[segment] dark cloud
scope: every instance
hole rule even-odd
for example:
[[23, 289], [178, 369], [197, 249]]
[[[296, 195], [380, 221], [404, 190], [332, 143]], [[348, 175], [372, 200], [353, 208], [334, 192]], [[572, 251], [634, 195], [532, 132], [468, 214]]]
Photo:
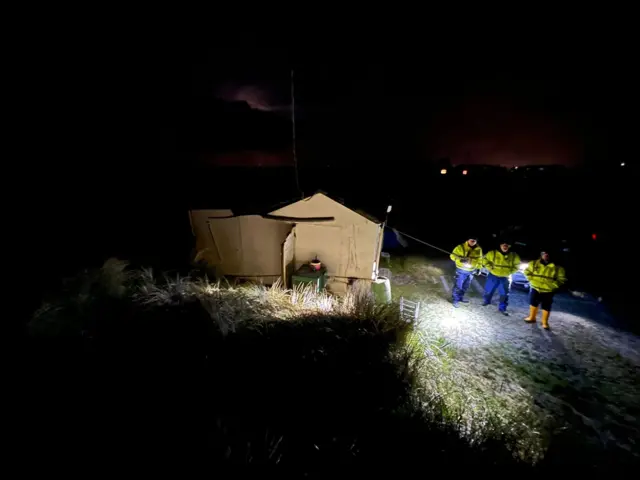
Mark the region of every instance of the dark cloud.
[[289, 103], [282, 104], [283, 99], [277, 97], [267, 85], [249, 84], [244, 85], [227, 82], [216, 89], [215, 96], [219, 99], [231, 102], [245, 102], [251, 109], [274, 112], [290, 112], [291, 108]]

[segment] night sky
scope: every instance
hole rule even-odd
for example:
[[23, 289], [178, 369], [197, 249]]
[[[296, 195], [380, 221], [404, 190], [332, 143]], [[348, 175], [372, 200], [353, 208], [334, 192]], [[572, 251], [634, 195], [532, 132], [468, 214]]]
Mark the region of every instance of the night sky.
[[[127, 30], [71, 29], [49, 36], [32, 55], [23, 56], [18, 99], [21, 148], [29, 150], [27, 165], [40, 165], [33, 181], [43, 192], [53, 189], [52, 178], [59, 184], [95, 190], [94, 180], [107, 188], [114, 183], [169, 186], [177, 178], [189, 178], [193, 166], [240, 165], [291, 165], [290, 70], [295, 69], [298, 157], [301, 167], [394, 165], [410, 170], [444, 158], [457, 163], [506, 165], [543, 164], [606, 166], [637, 163], [636, 147], [638, 104], [637, 74], [630, 59], [633, 48], [625, 28], [615, 30], [625, 35], [595, 35], [593, 29], [564, 29], [561, 38], [537, 29], [513, 38], [513, 31], [494, 30], [492, 36], [458, 29], [427, 34], [420, 30], [403, 29], [403, 35], [372, 31], [351, 35], [248, 34], [215, 29], [193, 35], [158, 27], [152, 30], [134, 23]], [[68, 188], [59, 188], [56, 195], [71, 195]]]
[[[500, 50], [468, 51], [461, 55], [425, 48], [423, 55], [416, 44], [411, 50], [392, 47], [380, 52], [366, 51], [359, 56], [339, 52], [329, 55], [296, 56], [288, 50], [252, 48], [211, 50], [191, 69], [193, 98], [213, 98], [229, 102], [244, 102], [252, 111], [272, 113], [273, 123], [290, 115], [290, 67], [295, 68], [299, 147], [302, 161], [331, 164], [355, 157], [394, 157], [410, 163], [446, 158], [455, 164], [467, 163], [500, 165], [555, 164], [570, 166], [614, 163], [622, 154], [614, 136], [623, 137], [625, 104], [631, 106], [637, 97], [625, 64], [616, 64], [606, 51], [594, 52], [586, 45], [553, 46], [541, 44], [522, 51], [516, 57]], [[246, 161], [268, 164], [291, 162], [286, 152], [290, 133], [284, 126], [280, 132], [283, 153], [256, 160], [256, 154], [248, 155]], [[225, 156], [224, 164], [243, 161], [236, 152], [234, 158]]]
[[400, 34], [367, 32], [321, 37], [272, 32], [268, 35], [217, 31], [187, 35], [162, 29], [119, 32], [117, 36], [96, 36], [77, 43], [71, 33], [54, 40], [28, 62], [36, 68], [25, 89], [37, 108], [38, 133], [68, 152], [68, 158], [81, 158], [89, 151], [98, 164], [117, 156], [129, 169], [165, 162], [201, 162], [207, 165], [291, 165], [290, 70], [295, 69], [299, 159], [302, 165], [367, 165], [375, 161], [398, 162], [407, 167], [445, 158], [454, 163], [506, 165], [542, 164], [601, 165], [636, 162], [632, 144], [638, 107], [637, 76], [630, 58], [632, 44], [624, 28], [605, 37], [592, 28], [561, 24], [552, 33], [539, 27], [514, 37], [521, 25], [515, 24], [508, 30], [439, 30], [429, 34], [408, 28]]

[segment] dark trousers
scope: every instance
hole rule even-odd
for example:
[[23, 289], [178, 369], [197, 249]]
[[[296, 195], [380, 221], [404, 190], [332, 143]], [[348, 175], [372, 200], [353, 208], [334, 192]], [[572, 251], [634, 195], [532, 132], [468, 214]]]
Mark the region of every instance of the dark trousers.
[[529, 296], [529, 302], [531, 306], [536, 307], [541, 306], [543, 310], [550, 311], [553, 300], [554, 292], [540, 292], [532, 287], [531, 286]]
[[468, 289], [470, 285], [472, 278], [472, 271], [468, 271], [460, 269], [456, 269], [455, 282], [454, 280], [453, 290], [452, 294], [454, 303], [463, 299], [464, 295]]
[[498, 290], [500, 296], [499, 311], [506, 311], [508, 303], [510, 287], [509, 277], [499, 277], [489, 273], [485, 284], [484, 301], [486, 304], [491, 303], [491, 300], [496, 290]]

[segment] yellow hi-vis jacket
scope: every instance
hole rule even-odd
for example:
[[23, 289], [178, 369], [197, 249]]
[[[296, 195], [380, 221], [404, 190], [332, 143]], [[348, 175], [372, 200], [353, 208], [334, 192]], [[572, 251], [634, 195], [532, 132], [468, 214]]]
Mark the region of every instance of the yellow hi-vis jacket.
[[[480, 268], [482, 264], [482, 249], [477, 243], [475, 248], [471, 248], [465, 240], [464, 244], [457, 245], [450, 256], [451, 260], [455, 262], [457, 268], [467, 271], [472, 271]], [[469, 259], [469, 263], [463, 263], [463, 259]]]
[[532, 287], [536, 290], [543, 293], [552, 292], [558, 289], [567, 281], [565, 271], [563, 267], [558, 266], [551, 262], [545, 265], [539, 259], [530, 263], [529, 264], [524, 273]]
[[514, 252], [508, 252], [504, 255], [502, 251], [492, 250], [487, 253], [484, 258], [483, 264], [489, 272], [498, 277], [507, 277], [517, 271], [520, 265], [520, 257]]

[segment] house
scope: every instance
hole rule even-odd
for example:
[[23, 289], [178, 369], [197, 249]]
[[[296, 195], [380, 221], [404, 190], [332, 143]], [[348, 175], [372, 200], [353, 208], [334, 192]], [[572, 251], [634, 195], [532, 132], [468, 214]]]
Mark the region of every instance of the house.
[[199, 259], [214, 267], [217, 274], [259, 279], [265, 283], [271, 283], [278, 277], [282, 277], [285, 284], [289, 285], [291, 274], [303, 265], [317, 257], [324, 265], [331, 280], [329, 288], [337, 292], [344, 292], [349, 282], [356, 279], [372, 280], [377, 277], [384, 225], [366, 214], [352, 210], [322, 193], [317, 193], [311, 196], [279, 208], [266, 215], [252, 215], [234, 216], [230, 210], [199, 210], [190, 212], [192, 227], [196, 240], [196, 247]]

